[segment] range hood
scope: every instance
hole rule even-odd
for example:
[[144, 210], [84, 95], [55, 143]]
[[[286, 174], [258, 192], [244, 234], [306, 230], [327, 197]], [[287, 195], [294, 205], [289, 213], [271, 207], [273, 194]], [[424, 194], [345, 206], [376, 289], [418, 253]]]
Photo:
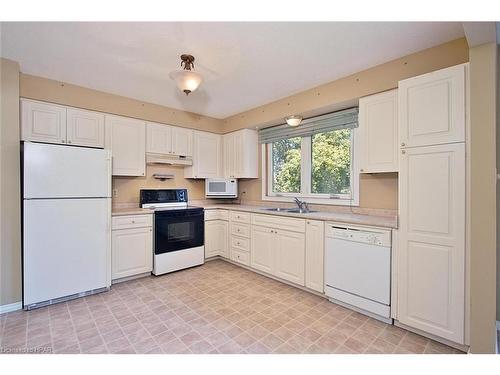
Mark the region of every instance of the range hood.
[[146, 164], [156, 164], [179, 165], [192, 165], [192, 159], [189, 157], [173, 155], [160, 154], [152, 153], [146, 153]]

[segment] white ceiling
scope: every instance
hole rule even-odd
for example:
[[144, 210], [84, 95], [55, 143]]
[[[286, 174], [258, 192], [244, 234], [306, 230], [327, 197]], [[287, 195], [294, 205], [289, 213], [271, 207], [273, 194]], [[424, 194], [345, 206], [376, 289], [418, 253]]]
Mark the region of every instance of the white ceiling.
[[[368, 23], [342, 22], [250, 23], [54, 23], [1, 23], [1, 56], [20, 62], [21, 72], [45, 77], [179, 109], [186, 110], [218, 118], [224, 118], [402, 56], [464, 36], [462, 23], [449, 22], [427, 23], [392, 23], [386, 22]], [[186, 97], [167, 76], [169, 72], [179, 68], [181, 53], [191, 53], [196, 57], [195, 68], [204, 76], [205, 81], [199, 90]]]

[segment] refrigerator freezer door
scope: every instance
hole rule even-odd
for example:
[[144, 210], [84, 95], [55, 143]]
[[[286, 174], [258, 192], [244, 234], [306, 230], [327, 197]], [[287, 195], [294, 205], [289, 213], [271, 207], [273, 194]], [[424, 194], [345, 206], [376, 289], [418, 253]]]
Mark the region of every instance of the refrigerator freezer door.
[[111, 197], [111, 158], [109, 150], [93, 149], [89, 148], [53, 145], [25, 142], [23, 155], [24, 161], [23, 170], [24, 186], [24, 199], [43, 198], [69, 198], [92, 197]]
[[23, 285], [23, 303], [25, 307], [29, 305], [92, 290], [110, 286], [110, 233], [111, 199], [107, 198], [102, 199], [64, 199], [24, 200], [24, 214]]

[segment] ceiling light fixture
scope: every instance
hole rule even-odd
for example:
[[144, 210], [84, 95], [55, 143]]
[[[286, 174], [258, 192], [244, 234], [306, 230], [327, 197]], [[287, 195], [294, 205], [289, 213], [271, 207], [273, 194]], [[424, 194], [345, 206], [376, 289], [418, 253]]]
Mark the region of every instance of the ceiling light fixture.
[[293, 115], [285, 118], [286, 122], [289, 126], [295, 127], [299, 125], [302, 121], [302, 116], [297, 115]]
[[198, 88], [202, 81], [203, 80], [201, 75], [193, 70], [194, 68], [194, 62], [195, 58], [191, 55], [187, 54], [181, 54], [181, 67], [184, 69], [174, 71], [169, 74], [170, 78], [175, 81], [177, 87], [187, 95]]

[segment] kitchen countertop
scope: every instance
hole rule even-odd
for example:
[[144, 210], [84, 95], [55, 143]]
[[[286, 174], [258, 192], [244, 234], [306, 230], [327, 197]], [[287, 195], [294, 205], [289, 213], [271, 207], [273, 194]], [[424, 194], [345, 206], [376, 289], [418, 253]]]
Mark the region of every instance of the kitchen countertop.
[[151, 209], [145, 209], [138, 207], [130, 207], [128, 208], [113, 208], [112, 211], [112, 216], [137, 215], [146, 214], [151, 214], [155, 211]]
[[[303, 214], [297, 213], [292, 213], [284, 211], [267, 211], [265, 206], [229, 204], [200, 204], [197, 202], [196, 206], [202, 207], [206, 210], [217, 209], [222, 209], [272, 215], [298, 218], [314, 220], [331, 221], [340, 223], [364, 225], [388, 228], [398, 228], [398, 219], [396, 215], [381, 215], [353, 213], [321, 211]], [[112, 212], [112, 216], [151, 214], [155, 211], [149, 209], [145, 209], [138, 207], [127, 207], [125, 208], [113, 208]]]
[[207, 210], [214, 209], [222, 209], [272, 215], [291, 217], [314, 220], [331, 221], [342, 223], [375, 226], [389, 228], [398, 228], [398, 218], [394, 215], [387, 216], [367, 214], [322, 211], [307, 213], [292, 213], [284, 211], [267, 211], [265, 206], [238, 205], [236, 204], [213, 204], [203, 205], [197, 204]]

